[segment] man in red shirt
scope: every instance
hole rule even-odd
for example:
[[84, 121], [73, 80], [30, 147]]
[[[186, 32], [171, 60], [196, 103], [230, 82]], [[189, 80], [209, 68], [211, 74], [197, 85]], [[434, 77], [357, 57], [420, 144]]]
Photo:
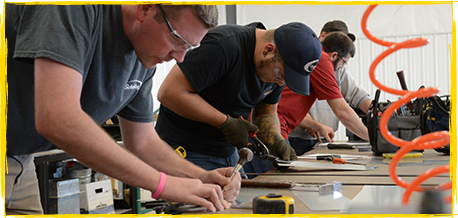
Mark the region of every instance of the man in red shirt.
[[343, 67], [355, 53], [355, 47], [351, 39], [344, 32], [335, 32], [329, 34], [323, 39], [322, 44], [323, 51], [322, 56], [316, 68], [310, 76], [310, 92], [308, 96], [300, 95], [293, 92], [287, 87], [284, 88], [277, 110], [279, 119], [282, 136], [287, 139], [290, 132], [301, 123], [316, 99], [327, 101], [333, 111], [339, 119], [349, 130], [365, 140], [369, 141], [367, 129], [352, 108], [347, 104], [342, 95], [335, 79], [334, 70]]
[[[281, 133], [284, 138], [288, 140], [288, 134], [302, 122], [316, 99], [322, 100], [326, 100], [340, 121], [351, 131], [363, 139], [369, 141], [367, 129], [361, 121], [356, 113], [347, 103], [344, 99], [338, 86], [336, 80], [334, 70], [344, 67], [349, 60], [355, 53], [355, 47], [353, 41], [344, 32], [334, 32], [328, 34], [322, 41], [322, 52], [320, 61], [314, 70], [310, 75], [309, 95], [300, 95], [295, 93], [285, 86], [277, 107], [277, 112], [280, 124]], [[261, 161], [255, 157], [252, 161], [244, 165], [245, 172], [250, 173], [252, 172], [259, 173], [265, 172], [273, 168], [272, 164], [266, 161]], [[317, 122], [311, 118], [309, 122]]]

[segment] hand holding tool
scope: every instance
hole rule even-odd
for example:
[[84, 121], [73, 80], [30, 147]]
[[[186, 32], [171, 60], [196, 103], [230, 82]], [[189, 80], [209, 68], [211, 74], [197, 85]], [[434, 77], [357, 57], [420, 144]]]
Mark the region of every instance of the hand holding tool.
[[235, 174], [239, 171], [246, 162], [250, 162], [252, 160], [253, 156], [253, 152], [249, 149], [245, 147], [239, 150], [239, 159], [230, 177], [231, 180]]
[[253, 151], [254, 155], [258, 156], [260, 159], [264, 160], [268, 160], [274, 162], [278, 157], [271, 155], [269, 150], [265, 144], [257, 137], [256, 132], [249, 132], [250, 137], [251, 137], [255, 144], [250, 144], [249, 143], [248, 148]]
[[255, 132], [258, 130], [257, 126], [248, 121], [243, 119], [233, 118], [228, 115], [226, 121], [222, 125], [217, 128], [221, 130], [225, 137], [228, 142], [239, 149], [247, 146], [248, 142], [247, 133], [251, 132]]
[[289, 145], [287, 141], [283, 139], [276, 141], [275, 143], [271, 145], [271, 150], [272, 154], [273, 154], [281, 158], [281, 159], [289, 161], [290, 160], [297, 160], [297, 156], [293, 148]]

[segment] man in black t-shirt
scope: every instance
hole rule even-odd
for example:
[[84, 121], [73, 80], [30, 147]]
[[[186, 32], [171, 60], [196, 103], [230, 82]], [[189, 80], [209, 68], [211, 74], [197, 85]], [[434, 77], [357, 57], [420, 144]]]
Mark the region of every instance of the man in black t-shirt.
[[[188, 53], [184, 62], [174, 66], [159, 89], [158, 98], [161, 103], [156, 129], [160, 137], [183, 154], [187, 159], [208, 170], [228, 166], [234, 166], [238, 158], [236, 148], [246, 147], [248, 142], [248, 133], [257, 131], [257, 135], [270, 149], [273, 154], [285, 160], [296, 159], [295, 152], [282, 137], [279, 130], [276, 107], [285, 84], [298, 94], [308, 95], [309, 75], [317, 64], [321, 55], [321, 44], [316, 35], [310, 28], [301, 23], [294, 22], [283, 25], [276, 29], [266, 30], [262, 23], [252, 23], [245, 26], [231, 25], [220, 26], [210, 32], [204, 37], [200, 48]], [[247, 121], [252, 111], [252, 123]]]

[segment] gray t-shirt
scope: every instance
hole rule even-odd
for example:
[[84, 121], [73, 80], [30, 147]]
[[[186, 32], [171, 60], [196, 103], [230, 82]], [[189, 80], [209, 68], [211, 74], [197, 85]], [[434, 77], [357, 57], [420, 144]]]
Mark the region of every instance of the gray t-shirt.
[[40, 57], [49, 58], [75, 69], [83, 75], [83, 84], [81, 96], [81, 103], [83, 110], [93, 118], [97, 124], [101, 124], [116, 114], [131, 121], [142, 122], [150, 122], [154, 121], [152, 94], [151, 96], [152, 78], [156, 69], [146, 69], [141, 65], [131, 44], [124, 33], [122, 21], [121, 5], [22, 5], [6, 4], [6, 37], [8, 41], [7, 79], [8, 85], [7, 142], [7, 155], [28, 154], [49, 149], [53, 145], [35, 130], [34, 113], [34, 86], [33, 59]]

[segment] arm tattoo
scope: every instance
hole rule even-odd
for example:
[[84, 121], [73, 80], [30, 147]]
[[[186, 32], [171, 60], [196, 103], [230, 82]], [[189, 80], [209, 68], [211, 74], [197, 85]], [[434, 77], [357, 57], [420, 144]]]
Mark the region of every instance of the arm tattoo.
[[280, 132], [280, 127], [276, 109], [278, 104], [270, 104], [258, 103], [253, 110], [252, 119], [253, 117], [253, 123], [257, 125], [259, 130], [257, 134], [260, 140], [264, 142], [268, 146], [279, 140], [283, 139]]

